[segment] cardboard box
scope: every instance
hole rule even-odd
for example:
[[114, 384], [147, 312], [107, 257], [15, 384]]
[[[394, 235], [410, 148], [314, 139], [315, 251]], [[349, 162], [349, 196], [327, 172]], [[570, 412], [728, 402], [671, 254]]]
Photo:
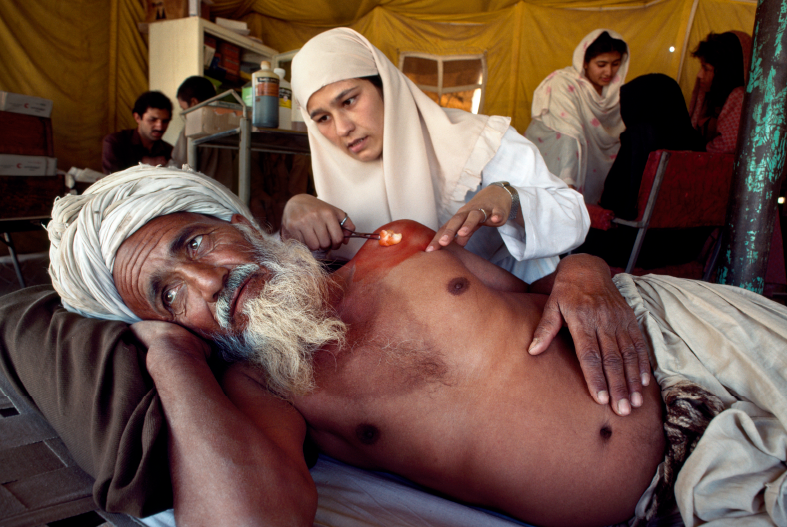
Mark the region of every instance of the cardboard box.
[[54, 176], [57, 172], [57, 159], [52, 157], [0, 154], [0, 176]]
[[233, 20], [220, 17], [216, 17], [215, 22], [218, 25], [225, 28], [247, 37], [250, 33], [247, 23], [244, 21]]
[[37, 116], [4, 111], [0, 111], [0, 154], [54, 157], [53, 139], [51, 119]]
[[32, 177], [24, 177], [0, 175], [0, 194], [3, 198], [3, 205], [0, 209], [0, 219], [8, 219], [41, 216], [46, 216], [51, 214], [53, 203], [56, 197], [65, 195], [69, 189], [65, 187], [64, 175]]
[[237, 77], [240, 71], [240, 63], [229, 58], [222, 54], [219, 66]]
[[194, 138], [201, 137], [228, 130], [239, 128], [242, 114], [242, 109], [236, 104], [218, 103], [220, 106], [205, 106], [187, 114], [186, 113], [185, 136]]
[[240, 48], [233, 44], [223, 41], [218, 44], [218, 50], [224, 57], [229, 58], [237, 62], [240, 62]]
[[212, 5], [212, 0], [146, 0], [146, 17], [145, 22], [149, 23], [164, 20], [183, 18], [190, 16], [199, 16], [208, 20], [210, 19], [210, 5]]
[[48, 118], [50, 118], [53, 104], [51, 100], [38, 97], [30, 96], [7, 92], [0, 91], [0, 110], [10, 112], [32, 115]]

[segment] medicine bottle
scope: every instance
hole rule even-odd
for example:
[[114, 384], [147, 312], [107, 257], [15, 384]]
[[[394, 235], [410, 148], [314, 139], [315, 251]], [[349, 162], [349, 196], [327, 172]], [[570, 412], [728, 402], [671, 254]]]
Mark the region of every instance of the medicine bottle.
[[286, 130], [292, 130], [292, 91], [291, 84], [285, 80], [286, 71], [282, 68], [274, 68], [274, 72], [280, 77], [279, 90], [279, 129]]
[[261, 69], [252, 74], [253, 95], [252, 122], [253, 126], [261, 128], [278, 128], [279, 106], [279, 77], [270, 68], [270, 64], [267, 60], [260, 63]]

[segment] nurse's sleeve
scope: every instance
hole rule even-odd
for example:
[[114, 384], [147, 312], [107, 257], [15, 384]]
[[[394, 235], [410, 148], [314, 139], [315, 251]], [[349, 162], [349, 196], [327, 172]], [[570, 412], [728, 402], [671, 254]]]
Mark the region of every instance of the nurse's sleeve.
[[524, 224], [524, 229], [514, 221], [509, 221], [498, 229], [511, 255], [520, 261], [559, 255], [579, 246], [584, 240], [590, 226], [590, 221], [582, 195], [571, 189], [562, 181], [550, 173], [540, 153], [534, 144], [510, 127], [505, 133], [496, 155], [484, 168], [482, 174], [482, 187], [497, 181], [507, 181], [518, 190]]

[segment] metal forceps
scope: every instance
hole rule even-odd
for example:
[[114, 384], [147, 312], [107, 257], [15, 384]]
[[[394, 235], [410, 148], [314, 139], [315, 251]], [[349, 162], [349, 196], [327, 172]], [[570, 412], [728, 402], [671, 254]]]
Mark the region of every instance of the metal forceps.
[[380, 240], [380, 234], [365, 233], [351, 232], [349, 234], [345, 234], [343, 238], [363, 238], [367, 239]]

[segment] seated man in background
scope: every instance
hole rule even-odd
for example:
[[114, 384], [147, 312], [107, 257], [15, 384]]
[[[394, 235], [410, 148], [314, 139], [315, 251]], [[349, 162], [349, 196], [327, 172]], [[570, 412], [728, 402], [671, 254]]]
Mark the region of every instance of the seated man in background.
[[[50, 227], [53, 280], [67, 307], [84, 314], [128, 321], [151, 319], [132, 328], [149, 349], [145, 358], [167, 418], [175, 508], [179, 521], [211, 524], [312, 523], [316, 499], [301, 448], [306, 433], [326, 453], [360, 467], [393, 471], [456, 499], [496, 509], [539, 525], [607, 525], [631, 518], [651, 519], [675, 492], [684, 519], [770, 514], [779, 523], [785, 510], [784, 425], [787, 420], [787, 357], [769, 352], [785, 348], [787, 310], [744, 290], [661, 277], [616, 277], [617, 286], [646, 331], [667, 411], [663, 418], [656, 385], [640, 386], [649, 373], [630, 343], [620, 359], [636, 409], [624, 418], [586, 395], [583, 368], [595, 395], [594, 374], [605, 375], [615, 393], [615, 361], [605, 357], [603, 371], [588, 364], [587, 332], [605, 341], [609, 331], [572, 321], [569, 290], [613, 301], [608, 271], [596, 258], [580, 255], [563, 259], [556, 275], [534, 288], [553, 286], [550, 298], [527, 293], [527, 286], [500, 269], [453, 245], [447, 251], [423, 252], [435, 233], [408, 220], [390, 224], [405, 240], [389, 248], [370, 240], [347, 265], [329, 277], [298, 242], [281, 243], [261, 233], [240, 203], [225, 190], [196, 174], [143, 167], [99, 181], [84, 195], [57, 201]], [[228, 359], [238, 360], [217, 383], [207, 364], [208, 345], [196, 335], [216, 340]], [[537, 334], [550, 347], [538, 357], [523, 353]], [[557, 334], [563, 310], [583, 364], [577, 362], [569, 335]], [[578, 311], [588, 320], [604, 309], [583, 305]], [[613, 340], [637, 339], [635, 335], [612, 331]], [[625, 329], [629, 320], [625, 309], [616, 312]], [[729, 478], [735, 492], [720, 492]], [[662, 420], [669, 440], [665, 450]]]
[[142, 94], [135, 102], [133, 110], [133, 115], [138, 128], [119, 131], [108, 135], [104, 137], [102, 147], [102, 168], [104, 173], [108, 174], [126, 169], [141, 163], [152, 165], [166, 165], [171, 158], [172, 146], [161, 139], [167, 129], [172, 115], [172, 104], [168, 97], [159, 91], [149, 91]]
[[[235, 150], [219, 148], [198, 148], [197, 167], [191, 167], [215, 179], [237, 194], [238, 188], [237, 179], [237, 169], [238, 165], [237, 154]], [[182, 110], [186, 110], [215, 96], [216, 90], [213, 84], [207, 78], [200, 76], [190, 76], [179, 87], [176, 95], [179, 106]], [[179, 168], [188, 163], [188, 141], [185, 135], [185, 127], [180, 133], [173, 149], [171, 165]]]
[[[308, 156], [267, 153], [252, 151], [250, 162], [251, 195], [249, 205], [256, 221], [273, 230], [279, 230], [283, 210], [288, 199], [294, 195], [307, 192], [309, 188], [310, 173], [310, 164]], [[225, 148], [197, 148], [197, 165], [192, 168], [217, 180], [236, 194], [238, 193], [238, 182], [239, 154], [237, 150]], [[192, 76], [183, 81], [177, 92], [177, 99], [181, 109], [186, 110], [215, 96], [216, 92], [214, 85], [205, 77]], [[183, 128], [173, 150], [170, 165], [179, 168], [188, 163], [188, 142]]]

